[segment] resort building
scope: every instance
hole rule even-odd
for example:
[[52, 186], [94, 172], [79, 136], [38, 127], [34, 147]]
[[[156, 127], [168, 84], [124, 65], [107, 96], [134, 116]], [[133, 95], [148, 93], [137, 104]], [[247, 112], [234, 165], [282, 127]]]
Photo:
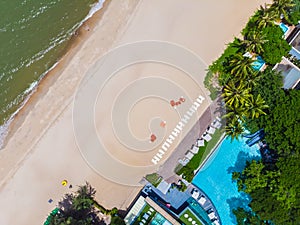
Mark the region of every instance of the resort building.
[[178, 225], [182, 224], [201, 225], [217, 225], [221, 224], [219, 215], [218, 214], [212, 203], [204, 193], [195, 186], [191, 185], [184, 191], [179, 191], [174, 184], [169, 184], [163, 181], [156, 187], [148, 183], [143, 189], [129, 210], [125, 219], [125, 223], [128, 225], [142, 225], [146, 224], [155, 225]]
[[300, 24], [299, 24], [293, 28], [288, 28], [291, 30], [286, 37], [286, 41], [290, 44], [292, 48], [289, 53], [289, 57], [283, 57], [281, 62], [275, 65], [274, 69], [281, 72], [283, 77], [283, 84], [284, 82], [283, 88], [286, 89], [295, 89], [299, 90], [300, 88]]

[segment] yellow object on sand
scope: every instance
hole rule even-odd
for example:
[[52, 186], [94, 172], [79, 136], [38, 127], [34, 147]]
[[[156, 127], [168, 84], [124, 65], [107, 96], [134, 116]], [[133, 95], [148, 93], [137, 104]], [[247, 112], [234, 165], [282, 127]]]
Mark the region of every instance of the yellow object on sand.
[[67, 180], [64, 180], [60, 183], [64, 186], [66, 186], [68, 184]]

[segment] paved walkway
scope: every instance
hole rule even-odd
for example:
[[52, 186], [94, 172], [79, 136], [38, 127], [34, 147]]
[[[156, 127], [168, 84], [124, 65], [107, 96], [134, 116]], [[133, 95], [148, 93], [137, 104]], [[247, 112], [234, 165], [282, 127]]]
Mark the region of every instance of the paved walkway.
[[176, 166], [178, 165], [178, 161], [181, 157], [182, 159], [186, 153], [191, 147], [194, 143], [195, 144], [197, 139], [200, 138], [207, 128], [215, 118], [216, 116], [220, 116], [220, 104], [219, 99], [216, 99], [216, 100], [212, 102], [208, 108], [205, 111], [200, 118], [184, 138], [176, 148], [173, 152], [171, 156], [167, 159], [165, 163], [159, 168], [158, 173], [166, 180], [171, 178], [172, 177], [177, 176], [174, 171]]

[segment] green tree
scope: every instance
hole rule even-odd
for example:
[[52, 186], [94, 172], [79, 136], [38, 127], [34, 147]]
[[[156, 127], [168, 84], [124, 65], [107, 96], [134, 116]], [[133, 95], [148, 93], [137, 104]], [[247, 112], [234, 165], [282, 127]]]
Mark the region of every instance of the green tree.
[[294, 7], [292, 7], [289, 11], [289, 16], [288, 21], [290, 24], [294, 24], [294, 25], [298, 24], [298, 22], [300, 19], [300, 1], [298, 0], [293, 0]]
[[50, 225], [69, 225], [67, 224], [76, 225], [85, 225], [100, 224], [100, 221], [97, 215], [97, 211], [94, 206], [95, 200], [94, 202], [95, 189], [90, 186], [89, 182], [84, 185], [79, 187], [78, 191], [74, 194], [66, 194], [63, 199], [63, 200], [59, 202], [59, 211], [56, 215], [51, 218]]
[[249, 74], [247, 79], [246, 79], [242, 81], [245, 85], [247, 89], [248, 88], [251, 90], [255, 89], [254, 88], [257, 84], [260, 78], [261, 74], [259, 71], [254, 71], [253, 73]]
[[222, 96], [223, 97], [226, 104], [227, 105], [233, 108], [243, 107], [250, 96], [250, 89], [246, 87], [244, 83], [242, 82], [238, 84], [237, 84], [232, 81], [226, 85], [224, 86]]
[[266, 115], [265, 111], [264, 110], [268, 108], [268, 105], [266, 105], [264, 100], [263, 99], [259, 93], [255, 99], [251, 94], [245, 103], [245, 115], [250, 118], [255, 119], [253, 118], [257, 118], [261, 115]]
[[125, 225], [125, 223], [123, 219], [118, 216], [112, 216], [111, 221], [110, 225], [111, 224], [112, 225]]
[[247, 51], [252, 53], [261, 54], [263, 51], [264, 53], [263, 44], [264, 44], [268, 42], [267, 38], [266, 40], [266, 35], [263, 34], [259, 32], [253, 31], [251, 32], [250, 32], [245, 36], [244, 41]]
[[243, 56], [241, 53], [237, 53], [239, 54], [235, 54], [231, 59], [229, 63], [230, 63], [230, 73], [236, 77], [244, 79], [247, 79], [248, 75], [254, 72], [253, 67], [252, 69], [252, 64], [254, 61], [254, 60], [248, 57]]
[[250, 211], [246, 211], [245, 209], [238, 207], [237, 209], [233, 209], [233, 214], [236, 216], [237, 222], [238, 225], [265, 225], [270, 223], [266, 222], [265, 222], [262, 220], [256, 215], [252, 212]]
[[283, 38], [283, 32], [279, 26], [275, 25], [264, 28], [262, 31], [262, 35], [264, 35], [268, 41], [262, 45], [264, 51], [262, 54], [263, 59], [269, 64], [274, 65], [280, 62], [283, 56], [287, 56], [291, 48], [291, 47]]
[[293, 2], [293, 0], [273, 0], [273, 4], [271, 5], [270, 9], [273, 14], [277, 19], [281, 19], [282, 17], [288, 20], [289, 16], [289, 15], [288, 11], [296, 5]]
[[256, 25], [258, 30], [260, 30], [268, 26], [273, 24], [275, 20], [275, 16], [273, 12], [272, 14], [272, 9], [271, 9], [266, 6], [265, 7], [261, 6], [260, 7], [260, 8], [254, 16], [255, 22], [256, 20], [255, 25]]
[[238, 119], [233, 119], [228, 121], [227, 122], [225, 128], [225, 134], [230, 137], [231, 137], [232, 142], [235, 139], [239, 139], [240, 135], [244, 132], [244, 129], [242, 125]]

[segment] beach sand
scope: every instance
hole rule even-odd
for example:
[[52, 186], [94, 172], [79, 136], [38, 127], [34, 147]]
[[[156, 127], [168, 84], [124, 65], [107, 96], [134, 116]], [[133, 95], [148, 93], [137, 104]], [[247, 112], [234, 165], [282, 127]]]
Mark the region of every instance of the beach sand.
[[[42, 224], [48, 214], [53, 208], [62, 195], [70, 190], [60, 184], [61, 180], [66, 179], [73, 185], [73, 189], [87, 181], [91, 183], [97, 190], [96, 199], [107, 208], [118, 207], [125, 210], [139, 191], [139, 187], [124, 186], [111, 182], [100, 176], [86, 163], [77, 147], [72, 126], [72, 112], [74, 95], [81, 80], [93, 64], [106, 52], [114, 47], [131, 42], [143, 40], [159, 40], [171, 42], [181, 45], [193, 51], [208, 65], [222, 53], [226, 43], [230, 42], [234, 36], [238, 35], [250, 16], [259, 5], [266, 2], [262, 0], [248, 1], [230, 0], [226, 1], [190, 0], [184, 2], [179, 0], [151, 1], [126, 0], [121, 3], [117, 1], [107, 1], [103, 9], [82, 27], [70, 50], [63, 60], [46, 78], [13, 123], [12, 131], [4, 148], [0, 153], [0, 209], [0, 224]], [[118, 157], [128, 163], [139, 165], [147, 162], [141, 161], [139, 157], [133, 160], [119, 150]], [[146, 131], [137, 127], [132, 131], [142, 134], [141, 138], [145, 137]], [[170, 113], [170, 122], [177, 115]], [[51, 198], [55, 201], [50, 204], [46, 201]], [[203, 82], [205, 74], [198, 78]], [[144, 119], [149, 119], [152, 115], [145, 115]], [[209, 102], [201, 109], [205, 110]], [[137, 106], [136, 110], [144, 106]]]

